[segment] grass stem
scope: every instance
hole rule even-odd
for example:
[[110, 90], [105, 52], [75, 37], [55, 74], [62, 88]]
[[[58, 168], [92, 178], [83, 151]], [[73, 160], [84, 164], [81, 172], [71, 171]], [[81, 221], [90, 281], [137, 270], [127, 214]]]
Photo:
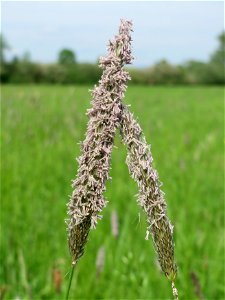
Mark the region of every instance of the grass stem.
[[72, 280], [74, 271], [75, 265], [76, 264], [73, 264], [71, 270], [69, 281], [68, 288], [67, 287], [66, 300], [70, 299], [69, 298], [69, 296]]

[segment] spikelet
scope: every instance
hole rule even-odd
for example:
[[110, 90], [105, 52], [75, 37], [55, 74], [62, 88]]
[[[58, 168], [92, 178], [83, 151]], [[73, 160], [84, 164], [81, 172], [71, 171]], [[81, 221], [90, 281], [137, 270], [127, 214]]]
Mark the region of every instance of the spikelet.
[[114, 238], [118, 238], [119, 234], [119, 226], [118, 215], [116, 211], [113, 211], [111, 215], [111, 231]]
[[130, 78], [127, 72], [123, 70], [123, 65], [131, 63], [132, 58], [131, 53], [131, 38], [132, 22], [121, 20], [119, 34], [109, 43], [107, 56], [100, 58], [100, 67], [104, 70], [98, 86], [96, 86], [92, 92], [92, 107], [88, 112], [89, 120], [87, 128], [86, 137], [81, 148], [82, 153], [78, 160], [79, 166], [77, 176], [72, 185], [74, 190], [68, 204], [68, 210], [69, 220], [67, 220], [68, 228], [68, 241], [72, 259], [72, 264], [76, 263], [78, 259], [82, 256], [90, 228], [96, 228], [97, 220], [101, 218], [100, 213], [106, 204], [103, 194], [105, 190], [105, 184], [109, 176], [110, 161], [115, 132], [120, 123], [122, 106], [121, 101], [127, 88], [126, 83]]
[[158, 177], [157, 171], [152, 166], [153, 158], [149, 147], [146, 142], [140, 126], [128, 110], [124, 105], [121, 126], [121, 133], [123, 141], [127, 148], [128, 152], [126, 162], [128, 166], [131, 177], [138, 183], [139, 193], [138, 201], [140, 205], [144, 210], [147, 215], [148, 226], [146, 234], [146, 240], [150, 232], [152, 235], [154, 244], [158, 257], [161, 268], [164, 273], [173, 283], [173, 290], [175, 294], [175, 290], [174, 282], [176, 275], [176, 266], [174, 260], [173, 228], [166, 214], [166, 204], [164, 198], [164, 194], [160, 188], [161, 184]]
[[105, 250], [104, 246], [101, 246], [98, 251], [96, 259], [96, 278], [99, 278], [102, 272], [103, 272], [105, 260]]

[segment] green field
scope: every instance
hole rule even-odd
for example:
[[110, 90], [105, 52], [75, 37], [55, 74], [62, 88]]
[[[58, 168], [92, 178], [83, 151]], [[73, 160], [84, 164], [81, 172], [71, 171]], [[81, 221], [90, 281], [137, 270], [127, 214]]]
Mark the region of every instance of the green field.
[[[69, 86], [2, 86], [2, 157], [1, 170], [2, 174], [1, 191], [1, 252], [0, 291], [2, 295], [5, 291], [4, 299], [64, 299], [69, 277], [70, 265], [70, 257], [68, 252], [65, 220], [66, 216], [66, 204], [71, 193], [71, 180], [76, 177], [77, 163], [75, 159], [80, 153], [78, 142], [84, 139], [87, 121], [86, 110], [90, 105], [89, 87]], [[175, 228], [175, 254], [178, 266], [177, 285], [181, 299], [224, 299], [224, 237], [223, 194], [224, 190], [223, 165], [223, 103], [224, 91], [222, 87], [140, 87], [130, 86], [127, 92], [125, 101], [130, 104], [132, 110], [142, 126], [154, 157], [154, 164], [160, 175], [168, 206], [168, 214]], [[159, 269], [151, 240], [145, 241], [146, 219], [136, 202], [137, 186], [130, 177], [125, 163], [126, 151], [118, 135], [112, 159], [111, 181], [107, 183], [106, 197], [109, 202], [103, 213], [104, 217], [90, 234], [86, 250], [75, 271], [70, 295], [72, 299], [172, 299], [170, 284]], [[100, 276], [96, 276], [96, 256], [102, 246], [105, 251], [104, 267]], [[111, 234], [111, 213], [116, 210], [119, 220], [119, 235], [116, 240]]]

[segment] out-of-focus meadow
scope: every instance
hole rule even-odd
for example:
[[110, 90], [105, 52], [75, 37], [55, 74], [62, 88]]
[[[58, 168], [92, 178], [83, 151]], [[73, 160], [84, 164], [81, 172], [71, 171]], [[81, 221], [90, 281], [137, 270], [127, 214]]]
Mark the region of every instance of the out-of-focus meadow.
[[[1, 170], [2, 174], [1, 193], [1, 258], [0, 291], [3, 299], [64, 299], [69, 277], [70, 265], [70, 257], [68, 252], [65, 220], [66, 216], [66, 204], [72, 191], [70, 182], [76, 176], [77, 164], [75, 159], [80, 152], [78, 143], [84, 139], [87, 121], [86, 110], [90, 105], [89, 86], [63, 86], [9, 85], [2, 87], [2, 159]], [[178, 266], [177, 285], [181, 299], [224, 299], [224, 243], [223, 194], [224, 190], [223, 165], [223, 103], [224, 91], [223, 87], [166, 87], [130, 86], [127, 92], [125, 102], [131, 104], [131, 108], [143, 128], [147, 140], [152, 146], [154, 164], [160, 175], [168, 206], [168, 214], [175, 227], [175, 254]], [[111, 175], [113, 180], [108, 182], [106, 196], [109, 202], [103, 213], [104, 217], [90, 234], [85, 253], [76, 268], [70, 294], [70, 299], [168, 299], [171, 295], [171, 286], [159, 269], [151, 240], [145, 241], [146, 219], [136, 202], [137, 187], [129, 176], [125, 161], [126, 151], [118, 135], [113, 153]], [[118, 238], [113, 236], [111, 226], [111, 214], [117, 215], [119, 226]], [[96, 261], [100, 250], [103, 267], [96, 268]]]

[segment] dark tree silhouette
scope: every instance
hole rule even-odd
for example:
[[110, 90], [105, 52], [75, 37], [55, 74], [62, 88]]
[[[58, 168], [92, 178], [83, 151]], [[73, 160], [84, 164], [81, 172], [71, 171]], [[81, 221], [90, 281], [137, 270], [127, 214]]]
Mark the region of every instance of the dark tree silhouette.
[[72, 50], [68, 49], [63, 49], [59, 52], [58, 61], [60, 64], [64, 64], [67, 65], [76, 63], [76, 58], [75, 54]]

